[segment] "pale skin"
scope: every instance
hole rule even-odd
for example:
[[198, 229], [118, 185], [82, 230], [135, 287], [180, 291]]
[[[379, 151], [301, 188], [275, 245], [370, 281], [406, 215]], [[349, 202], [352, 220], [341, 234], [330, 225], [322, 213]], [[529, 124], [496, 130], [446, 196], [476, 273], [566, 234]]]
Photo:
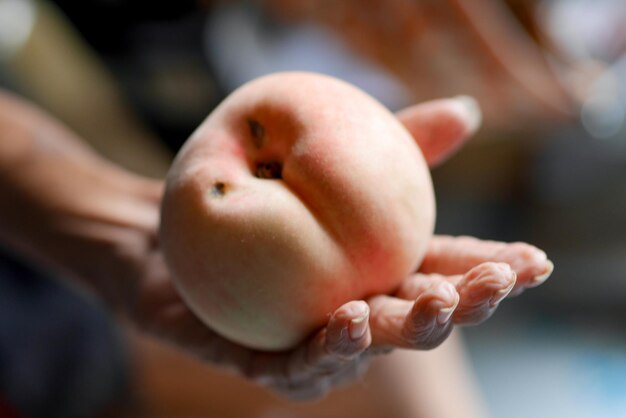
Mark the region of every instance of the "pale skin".
[[[200, 322], [186, 306], [175, 291], [159, 250], [157, 235], [162, 182], [138, 176], [102, 159], [89, 149], [69, 130], [39, 110], [8, 94], [0, 94], [0, 201], [7, 202], [0, 205], [0, 243], [76, 283], [80, 283], [132, 320], [142, 329], [174, 344], [211, 364], [229, 369], [290, 398], [305, 399], [319, 397], [335, 386], [352, 380], [365, 370], [374, 354], [400, 348], [423, 350], [435, 347], [445, 340], [455, 325], [477, 324], [487, 319], [504, 298], [540, 284], [553, 270], [543, 251], [524, 243], [507, 244], [464, 237], [434, 236], [421, 269], [406, 279], [395, 294], [375, 296], [365, 301], [350, 301], [330, 314], [327, 325], [291, 351], [276, 353], [255, 351], [223, 339]], [[409, 108], [397, 115], [417, 140], [431, 166], [439, 163], [461, 146], [478, 126], [477, 110], [455, 98], [431, 102]]]

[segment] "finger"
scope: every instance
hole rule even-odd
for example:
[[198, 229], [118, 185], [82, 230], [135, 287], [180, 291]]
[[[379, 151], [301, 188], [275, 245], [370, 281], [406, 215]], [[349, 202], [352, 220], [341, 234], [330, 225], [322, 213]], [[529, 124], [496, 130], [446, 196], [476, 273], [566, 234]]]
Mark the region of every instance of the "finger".
[[367, 349], [371, 343], [371, 333], [369, 325], [370, 307], [363, 301], [353, 301], [345, 304], [335, 311], [331, 317], [326, 328], [319, 332], [312, 340], [293, 355], [288, 370], [290, 381], [308, 379], [312, 376], [330, 376], [336, 373]]
[[460, 96], [456, 98], [437, 100], [413, 106], [402, 110], [395, 115], [411, 134], [421, 149], [429, 166], [433, 167], [441, 163], [459, 149], [463, 144], [479, 127], [481, 123], [481, 113], [477, 102], [469, 96]]
[[435, 347], [445, 340], [451, 330], [451, 323], [450, 319], [459, 301], [459, 296], [454, 286], [446, 281], [435, 281], [420, 294], [413, 302], [385, 295], [375, 296], [368, 301], [371, 311], [372, 347], [392, 347], [418, 349], [429, 349]]
[[459, 295], [459, 303], [453, 315], [453, 323], [459, 325], [467, 325], [480, 323], [489, 318], [497, 308], [500, 302], [508, 296], [516, 283], [516, 274], [508, 264], [488, 262], [475, 267], [463, 275], [444, 276], [437, 274], [415, 274], [404, 281], [397, 293], [397, 297], [408, 300], [413, 300], [425, 291], [433, 283], [446, 281], [454, 285]]
[[352, 301], [337, 309], [331, 317], [326, 328], [317, 333], [309, 342], [287, 355], [262, 356], [261, 365], [253, 374], [262, 377], [256, 379], [259, 383], [267, 382], [276, 391], [293, 400], [311, 400], [323, 397], [334, 384], [345, 382], [350, 376], [346, 371], [360, 361], [356, 358], [367, 349], [371, 342], [371, 333], [369, 327], [369, 307], [364, 301]]
[[554, 266], [543, 251], [529, 244], [520, 242], [509, 243], [481, 240], [471, 237], [434, 236], [431, 241], [425, 257], [419, 271], [426, 273], [436, 273], [446, 275], [454, 275], [463, 274], [479, 264], [486, 262], [502, 262], [510, 265], [517, 275], [516, 285], [512, 291], [512, 295], [521, 293], [524, 289], [538, 286], [544, 282], [552, 273]]
[[516, 280], [516, 275], [509, 265], [504, 263], [496, 263], [488, 262], [480, 265], [470, 270], [469, 272], [462, 276], [456, 287], [460, 297], [460, 301], [458, 306], [453, 315], [453, 320], [454, 324], [463, 325], [472, 325], [480, 323], [489, 318], [497, 308], [500, 302], [506, 298], [514, 287]]
[[460, 275], [456, 277], [450, 276], [446, 276], [434, 273], [430, 274], [417, 273], [404, 280], [395, 295], [399, 298], [411, 301], [416, 299], [429, 288], [438, 283], [443, 282], [449, 282], [455, 285], [460, 282], [462, 277]]
[[290, 387], [297, 391], [297, 383], [305, 383], [313, 386], [324, 381], [347, 365], [367, 349], [371, 342], [371, 333], [369, 327], [369, 306], [364, 301], [353, 301], [345, 304], [336, 310], [331, 317], [326, 327], [320, 331], [312, 338], [296, 349], [286, 353], [257, 353], [251, 360], [246, 372], [246, 376], [262, 384], [270, 384], [286, 390]]

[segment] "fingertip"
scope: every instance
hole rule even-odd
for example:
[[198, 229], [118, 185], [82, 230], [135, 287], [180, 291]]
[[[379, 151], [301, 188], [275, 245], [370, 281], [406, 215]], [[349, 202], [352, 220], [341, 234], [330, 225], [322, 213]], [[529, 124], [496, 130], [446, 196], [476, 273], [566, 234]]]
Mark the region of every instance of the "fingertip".
[[399, 119], [412, 135], [421, 149], [430, 167], [438, 165], [458, 150], [467, 139], [480, 127], [482, 119], [480, 108], [476, 100], [468, 96], [459, 96], [453, 98], [439, 99], [413, 106], [396, 113]]
[[437, 323], [440, 325], [444, 325], [449, 322], [455, 310], [458, 303], [450, 307], [440, 308], [438, 313], [437, 316]]
[[454, 316], [454, 320], [455, 324], [471, 325], [480, 323], [489, 318], [502, 301], [514, 292], [517, 275], [509, 264], [500, 262], [485, 262], [469, 271], [465, 276], [465, 280], [461, 288], [461, 303]]
[[544, 283], [552, 274], [554, 270], [554, 265], [552, 261], [548, 259], [546, 259], [545, 264], [546, 266], [544, 272], [536, 276], [531, 280], [530, 287], [535, 287], [540, 285]]
[[447, 284], [451, 286], [453, 290], [453, 297], [451, 305], [449, 297], [446, 301], [448, 303], [440, 303], [438, 307], [437, 320], [438, 325], [442, 326], [448, 323], [452, 317], [458, 306], [460, 301], [460, 296], [455, 287], [448, 283]]
[[505, 256], [513, 268], [518, 273], [519, 279], [519, 285], [525, 288], [534, 287], [540, 284], [548, 278], [553, 268], [553, 264], [548, 258], [546, 253], [542, 250], [530, 244], [523, 242], [515, 242], [506, 245]]
[[473, 273], [473, 280], [468, 281], [468, 286], [464, 294], [467, 299], [468, 304], [478, 304], [488, 302], [490, 307], [495, 307], [511, 293], [515, 287], [517, 282], [517, 274], [509, 264], [503, 263], [488, 262], [480, 265], [470, 273]]
[[365, 336], [369, 328], [369, 310], [361, 316], [357, 317], [350, 320], [348, 327], [350, 338], [353, 340], [358, 340]]
[[363, 320], [369, 316], [370, 310], [369, 306], [366, 302], [362, 300], [354, 301], [349, 302], [345, 305], [344, 305], [353, 319]]
[[482, 123], [482, 113], [479, 104], [475, 98], [467, 95], [462, 95], [451, 98], [453, 99], [455, 108], [458, 112], [465, 123], [466, 129], [466, 135], [469, 136], [473, 135], [480, 127]]
[[333, 314], [331, 319], [345, 321], [350, 321], [354, 319], [361, 319], [369, 315], [370, 310], [369, 306], [365, 301], [361, 300], [354, 300], [346, 303], [337, 309]]
[[511, 274], [515, 274], [515, 272], [510, 264], [505, 262], [486, 262], [482, 264], [487, 269], [491, 269], [495, 273], [503, 277], [507, 276], [511, 276]]
[[443, 281], [437, 284], [436, 289], [437, 294], [446, 300], [450, 301], [450, 300], [458, 298], [458, 293], [456, 287], [451, 283]]
[[334, 312], [329, 322], [328, 327], [329, 332], [334, 332], [346, 330], [349, 337], [354, 340], [361, 338], [365, 334], [369, 327], [369, 316], [370, 310], [369, 305], [364, 301], [361, 300], [357, 301], [350, 301], [343, 305]]
[[515, 284], [517, 279], [517, 273], [508, 263], [502, 262], [485, 262], [471, 269], [465, 276], [463, 281], [465, 285], [486, 287], [500, 290]]
[[443, 342], [453, 327], [451, 319], [459, 303], [460, 298], [454, 286], [447, 282], [443, 282], [433, 287], [416, 299], [411, 314], [407, 318], [403, 330], [403, 334], [410, 347], [425, 350], [435, 348]]
[[460, 297], [454, 285], [448, 282], [441, 282], [432, 286], [416, 299], [412, 311], [412, 319], [423, 324], [425, 316], [436, 321], [440, 325], [447, 323], [458, 305]]
[[[494, 308], [498, 306], [500, 302], [501, 302], [510, 294], [513, 289], [515, 285], [515, 280], [512, 280], [509, 285], [505, 287], [495, 291], [489, 302], [490, 307]], [[513, 272], [514, 277], [516, 272]]]
[[434, 303], [444, 306], [451, 306], [457, 302], [459, 296], [458, 292], [456, 288], [453, 284], [446, 281], [442, 281], [432, 286], [425, 294], [433, 299]]
[[517, 273], [512, 267], [512, 266], [506, 263], [497, 263], [496, 271], [494, 271], [494, 277], [495, 285], [500, 288], [499, 292], [507, 296], [517, 283]]
[[335, 311], [328, 324], [326, 338], [328, 352], [344, 356], [351, 357], [364, 351], [371, 343], [371, 332], [369, 322], [370, 309], [368, 304], [363, 301], [352, 301], [343, 305]]

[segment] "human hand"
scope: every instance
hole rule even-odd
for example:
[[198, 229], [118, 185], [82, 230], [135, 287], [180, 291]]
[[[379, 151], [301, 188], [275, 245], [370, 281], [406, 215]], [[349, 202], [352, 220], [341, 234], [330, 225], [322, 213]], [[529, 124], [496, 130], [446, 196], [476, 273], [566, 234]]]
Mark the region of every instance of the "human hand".
[[[362, 301], [352, 301], [341, 307], [330, 316], [326, 326], [299, 346], [287, 352], [271, 353], [247, 349], [222, 338], [209, 329], [192, 313], [181, 299], [173, 286], [160, 254], [156, 250], [147, 266], [154, 266], [138, 292], [138, 317], [143, 327], [183, 347], [206, 361], [230, 368], [247, 377], [293, 398], [314, 397], [321, 395], [331, 387], [352, 379], [364, 369], [378, 347], [368, 349], [371, 341], [368, 317], [369, 306]], [[469, 98], [436, 101], [405, 110], [399, 117], [424, 149], [426, 157], [430, 164], [440, 162], [463, 142], [480, 124], [478, 106]], [[381, 303], [380, 315], [372, 319], [372, 324], [384, 324], [394, 314], [388, 309], [392, 304]], [[405, 347], [411, 344], [415, 349], [428, 348], [430, 344], [423, 344], [417, 341], [398, 341], [397, 345]], [[403, 313], [415, 323], [426, 319], [423, 312], [417, 310], [412, 314]], [[381, 325], [377, 330], [385, 331]], [[379, 348], [388, 349], [387, 345]]]
[[[324, 328], [292, 350], [286, 352], [274, 353], [251, 350], [226, 340], [209, 329], [188, 309], [172, 285], [160, 254], [156, 252], [152, 254], [143, 289], [139, 292], [143, 319], [138, 319], [142, 329], [170, 341], [201, 359], [219, 367], [225, 367], [288, 398], [297, 400], [318, 398], [336, 386], [351, 382], [365, 371], [376, 354], [400, 347], [420, 350], [433, 348], [444, 340], [455, 324], [473, 324], [483, 321], [492, 314], [510, 289], [513, 282], [519, 290], [538, 285], [546, 276], [539, 273], [546, 264], [545, 255], [528, 245], [482, 242], [472, 238], [435, 237], [429, 250], [424, 268], [407, 279], [395, 295], [378, 295], [368, 300], [370, 307], [360, 301], [349, 302], [335, 311]], [[362, 325], [360, 338], [351, 338], [356, 331], [354, 322]], [[514, 270], [518, 272], [519, 281], [515, 282]], [[502, 261], [514, 265], [513, 271]], [[456, 304], [456, 309], [445, 309]]]
[[[13, 138], [0, 151], [0, 194], [13, 204], [2, 207], [2, 239], [18, 251], [44, 264], [61, 275], [84, 283], [112, 305], [126, 310], [141, 328], [171, 342], [212, 364], [229, 368], [246, 377], [289, 397], [298, 399], [318, 397], [334, 386], [352, 380], [365, 369], [373, 354], [396, 347], [430, 348], [445, 338], [451, 326], [449, 322], [433, 327], [433, 317], [451, 315], [456, 323], [476, 322], [487, 317], [494, 308], [482, 309], [490, 289], [497, 292], [509, 286], [511, 279], [503, 266], [490, 276], [471, 271], [466, 276], [410, 276], [395, 296], [378, 295], [369, 300], [369, 306], [362, 301], [348, 302], [330, 315], [328, 325], [289, 352], [271, 353], [252, 350], [228, 341], [207, 328], [186, 306], [174, 288], [158, 247], [157, 232], [162, 183], [139, 177], [104, 161], [85, 148], [73, 134], [43, 114], [0, 97], [0, 110], [8, 106], [9, 112], [0, 112], [0, 127], [11, 126], [0, 132]], [[407, 109], [398, 116], [420, 144], [429, 163], [439, 162], [469, 136], [478, 125], [478, 112], [469, 99], [437, 101]], [[463, 274], [477, 258], [464, 242], [434, 240], [421, 273]], [[501, 244], [491, 244], [482, 251], [483, 259], [514, 262], [523, 255], [518, 251], [487, 251]], [[454, 314], [444, 310], [455, 303], [458, 293], [459, 305]], [[478, 313], [462, 316], [464, 310]]]
[[535, 2], [505, 2], [490, 0], [467, 2], [456, 0], [432, 1], [380, 0], [351, 0], [342, 2], [289, 0], [264, 0], [268, 7], [279, 18], [297, 22], [312, 21], [333, 31], [354, 51], [384, 68], [406, 86], [417, 102], [461, 92], [475, 96], [480, 100], [488, 127], [506, 128], [522, 126], [524, 120], [558, 121], [574, 115], [573, 89], [565, 83], [567, 68], [547, 65], [545, 56], [551, 54], [561, 61], [564, 52], [556, 50], [536, 19]]
[[126, 304], [138, 279], [140, 262], [148, 249], [154, 245], [151, 234], [158, 221], [161, 184], [133, 174], [101, 158], [70, 130], [52, 117], [16, 97], [0, 92], [0, 202], [0, 243], [16, 253], [30, 259], [58, 277], [80, 283], [96, 293], [110, 305], [118, 307]]
[[[433, 241], [421, 272], [407, 278], [395, 295], [377, 295], [367, 300], [370, 306], [361, 301], [349, 302], [330, 315], [328, 325], [298, 346], [288, 352], [272, 353], [248, 349], [224, 339], [206, 327], [187, 307], [174, 289], [160, 254], [156, 250], [147, 266], [153, 266], [138, 294], [139, 320], [144, 329], [169, 340], [208, 362], [225, 367], [291, 398], [304, 399], [320, 396], [334, 386], [352, 380], [364, 370], [374, 354], [396, 348], [429, 349], [444, 341], [454, 324], [477, 323], [487, 318], [515, 284], [515, 273], [505, 262], [511, 263], [520, 274], [519, 289], [525, 289], [542, 268], [540, 254], [535, 261], [528, 254], [538, 250], [530, 246], [482, 242], [467, 238], [451, 239], [436, 237]], [[398, 115], [420, 145], [428, 162], [433, 165], [441, 162], [463, 143], [476, 129], [480, 122], [479, 109], [470, 97], [435, 101], [407, 109]]]
[[540, 249], [525, 243], [506, 243], [491, 241], [482, 241], [472, 237], [434, 236], [423, 263], [418, 272], [406, 279], [394, 295], [379, 295], [369, 300], [372, 318], [383, 318], [383, 323], [372, 322], [373, 346], [379, 346], [427, 349], [435, 347], [442, 343], [455, 325], [476, 325], [488, 319], [506, 297], [521, 294], [524, 290], [541, 285], [552, 273], [553, 265]]
[[[445, 340], [454, 325], [471, 325], [481, 323], [493, 314], [500, 302], [508, 296], [518, 295], [526, 289], [538, 286], [546, 280], [553, 270], [553, 266], [543, 251], [526, 243], [506, 243], [480, 240], [470, 237], [435, 236], [431, 241], [419, 271], [405, 280], [394, 295], [377, 295], [368, 300], [371, 308], [372, 347], [380, 349], [398, 347], [417, 349], [429, 349], [437, 346]], [[462, 146], [480, 124], [480, 111], [475, 101], [469, 97], [460, 97], [453, 99], [437, 100], [407, 108], [396, 115], [415, 138], [431, 167], [438, 165]]]
[[370, 357], [363, 354], [372, 341], [368, 323], [369, 307], [364, 301], [350, 301], [329, 314], [328, 323], [313, 335], [289, 351], [279, 352], [270, 352], [251, 349], [232, 342], [211, 330], [189, 309], [174, 287], [160, 252], [156, 251], [149, 256], [144, 281], [138, 289], [133, 317], [141, 330], [168, 342], [208, 364], [227, 370], [291, 399], [298, 400], [318, 398], [335, 386], [352, 380], [366, 369]]
[[163, 189], [162, 182], [137, 176], [103, 160], [85, 146], [77, 136], [54, 119], [14, 97], [0, 93], [0, 201], [10, 203], [0, 205], [0, 241], [22, 256], [29, 258], [60, 277], [89, 289], [112, 308], [130, 317], [143, 330], [168, 341], [214, 365], [230, 368], [242, 375], [293, 398], [313, 397], [325, 392], [330, 386], [349, 379], [363, 368], [365, 361], [355, 361], [371, 342], [368, 322], [369, 306], [361, 301], [348, 302], [330, 315], [327, 326], [310, 339], [288, 353], [268, 353], [251, 350], [228, 341], [207, 328], [187, 307], [176, 292], [158, 246], [157, 236], [160, 203]]

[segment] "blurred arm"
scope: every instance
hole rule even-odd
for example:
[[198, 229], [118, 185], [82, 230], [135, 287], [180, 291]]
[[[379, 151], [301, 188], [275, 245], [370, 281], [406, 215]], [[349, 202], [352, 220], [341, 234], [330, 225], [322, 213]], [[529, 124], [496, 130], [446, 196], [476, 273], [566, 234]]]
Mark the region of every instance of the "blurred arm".
[[0, 92], [0, 203], [0, 243], [63, 276], [73, 278], [89, 286], [115, 306], [126, 301], [140, 272], [141, 260], [153, 244], [158, 218], [158, 202], [160, 198], [160, 183], [137, 176], [103, 160], [88, 148], [75, 134], [47, 115], [13, 96]]

